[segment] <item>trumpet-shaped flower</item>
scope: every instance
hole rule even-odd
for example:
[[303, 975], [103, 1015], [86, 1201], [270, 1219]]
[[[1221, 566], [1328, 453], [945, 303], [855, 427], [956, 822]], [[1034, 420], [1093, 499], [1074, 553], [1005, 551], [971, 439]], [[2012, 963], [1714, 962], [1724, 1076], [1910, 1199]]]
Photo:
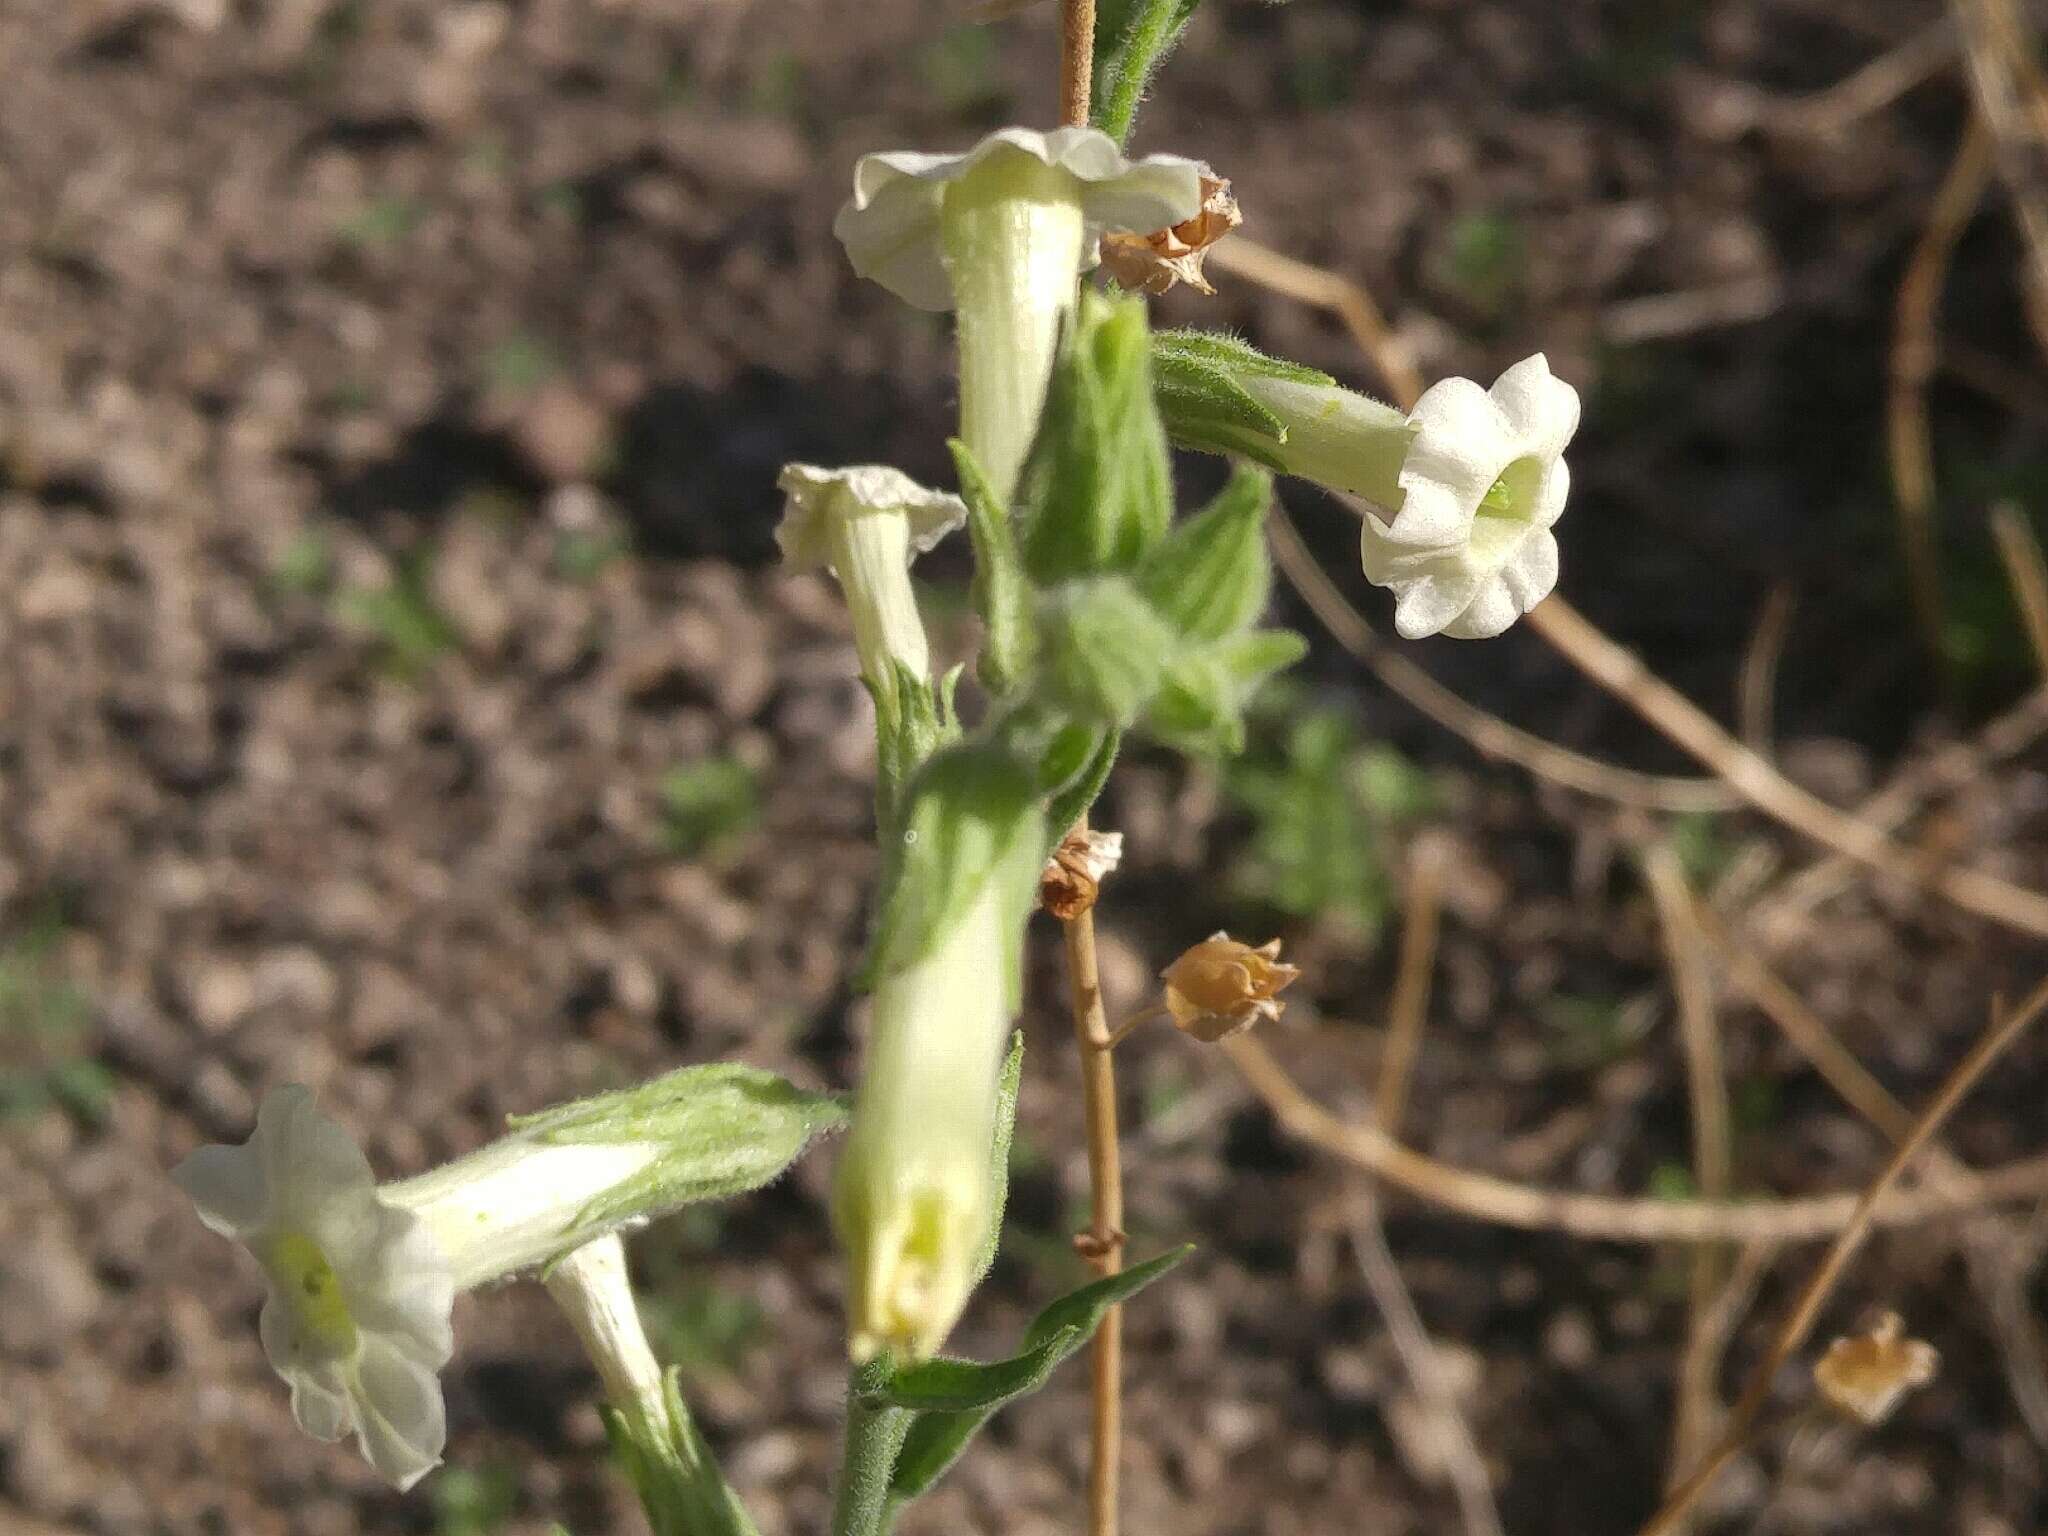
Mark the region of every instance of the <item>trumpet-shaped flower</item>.
[[986, 474], [997, 499], [1007, 502], [1037, 426], [1063, 321], [1076, 301], [1076, 275], [1095, 264], [1104, 232], [1151, 233], [1195, 217], [1202, 204], [1201, 166], [1179, 156], [1155, 155], [1133, 162], [1099, 130], [1071, 127], [1045, 132], [1015, 127], [999, 130], [961, 154], [894, 152], [867, 155], [856, 165], [853, 192], [833, 223], [855, 269], [921, 310], [958, 312], [962, 436]]
[[438, 1372], [453, 1351], [450, 1314], [455, 1286], [448, 1258], [419, 1217], [381, 1198], [369, 1164], [345, 1130], [319, 1113], [306, 1089], [291, 1085], [266, 1097], [252, 1138], [242, 1146], [208, 1146], [191, 1155], [173, 1174], [209, 1228], [246, 1245], [262, 1267], [270, 1289], [259, 1320], [259, 1336], [274, 1369], [290, 1388], [293, 1414], [305, 1431], [328, 1442], [353, 1432], [372, 1467], [403, 1490], [437, 1464], [446, 1436]]
[[777, 484], [787, 498], [776, 536], [786, 564], [797, 569], [825, 566], [835, 573], [846, 596], [865, 677], [878, 692], [893, 692], [895, 663], [921, 680], [929, 677], [929, 652], [907, 573], [912, 560], [966, 521], [966, 508], [958, 496], [925, 488], [892, 467], [870, 465], [831, 469], [792, 463], [783, 468]]
[[373, 1468], [402, 1489], [436, 1465], [446, 1436], [437, 1374], [453, 1352], [450, 1316], [453, 1294], [543, 1265], [588, 1242], [687, 1203], [751, 1190], [780, 1174], [815, 1134], [839, 1123], [843, 1111], [828, 1097], [808, 1094], [759, 1069], [722, 1064], [680, 1070], [637, 1087], [563, 1105], [524, 1120], [514, 1133], [422, 1175], [380, 1186], [350, 1135], [316, 1109], [306, 1088], [289, 1085], [267, 1095], [248, 1143], [200, 1148], [172, 1173], [210, 1228], [249, 1247], [269, 1283], [258, 1332], [271, 1364], [291, 1388], [294, 1415], [306, 1431], [329, 1442], [353, 1431]]
[[1563, 511], [1571, 483], [1563, 454], [1579, 423], [1580, 403], [1575, 389], [1553, 376], [1539, 353], [1506, 370], [1489, 391], [1462, 377], [1441, 381], [1425, 393], [1407, 419], [1413, 435], [1398, 474], [1400, 501], [1390, 512], [1368, 510], [1361, 536], [1361, 558], [1367, 579], [1396, 593], [1396, 629], [1407, 639], [1437, 634], [1476, 639], [1498, 635], [1552, 591], [1558, 574], [1558, 547], [1551, 529]]

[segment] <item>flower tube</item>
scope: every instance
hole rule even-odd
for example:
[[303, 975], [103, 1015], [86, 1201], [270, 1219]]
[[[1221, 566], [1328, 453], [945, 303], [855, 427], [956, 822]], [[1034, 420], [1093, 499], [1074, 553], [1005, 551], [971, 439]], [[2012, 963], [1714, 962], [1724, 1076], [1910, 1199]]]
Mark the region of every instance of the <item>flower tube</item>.
[[998, 499], [1007, 503], [1036, 429], [1064, 318], [1075, 304], [1077, 275], [1096, 263], [1106, 230], [1145, 234], [1191, 219], [1202, 206], [1201, 166], [1167, 154], [1130, 162], [1107, 135], [1090, 128], [1066, 128], [1045, 132], [1013, 127], [994, 132], [965, 154], [894, 152], [865, 155], [856, 167], [853, 193], [833, 224], [855, 269], [922, 310], [958, 312], [962, 437], [983, 468]]

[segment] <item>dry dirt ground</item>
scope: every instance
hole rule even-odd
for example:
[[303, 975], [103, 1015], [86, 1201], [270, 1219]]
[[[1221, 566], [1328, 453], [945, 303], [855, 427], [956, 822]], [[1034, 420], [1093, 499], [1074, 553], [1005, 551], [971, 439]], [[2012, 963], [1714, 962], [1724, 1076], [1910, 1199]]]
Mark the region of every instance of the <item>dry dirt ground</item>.
[[[673, 1064], [737, 1054], [820, 1084], [850, 1081], [861, 1014], [849, 984], [871, 875], [867, 726], [833, 592], [772, 567], [773, 473], [784, 460], [884, 460], [939, 480], [949, 394], [945, 330], [853, 281], [827, 231], [854, 155], [1047, 114], [1053, 56], [1045, 7], [981, 29], [923, 0], [0, 0], [0, 1165], [0, 1530], [190, 1536], [639, 1529], [602, 1448], [590, 1375], [534, 1287], [463, 1302], [447, 1472], [400, 1501], [350, 1455], [301, 1438], [255, 1343], [255, 1277], [194, 1220], [163, 1171], [200, 1141], [241, 1137], [267, 1087], [304, 1081], [393, 1174], [475, 1146], [509, 1113]], [[1945, 687], [1913, 643], [1891, 534], [1880, 422], [1892, 290], [1962, 121], [1953, 71], [1829, 136], [1788, 108], [1939, 19], [1933, 0], [1212, 0], [1139, 134], [1232, 174], [1257, 238], [1370, 280], [1429, 373], [1490, 371], [1540, 345], [1586, 395], [1563, 590], [1722, 718], [1765, 598], [1795, 594], [1773, 725], [1786, 770], [1839, 804], [2018, 697], [2030, 666], [1983, 527], [1986, 505], [2048, 486], [2040, 378], [2013, 299], [2018, 246], [1995, 208], [1964, 239], [1946, 321], [1975, 378], [1934, 392], [1956, 664]], [[1440, 1454], [1344, 1244], [1345, 1180], [1283, 1139], [1224, 1066], [1163, 1033], [1122, 1052], [1135, 1247], [1195, 1238], [1200, 1256], [1131, 1310], [1127, 1528], [1205, 1534], [1456, 1530]], [[1325, 646], [1308, 668], [1318, 704], [1424, 766], [1430, 806], [1382, 838], [1385, 869], [1422, 830], [1448, 840], [1448, 917], [1409, 1135], [1437, 1155], [1525, 1179], [1631, 1194], [1683, 1183], [1686, 1096], [1657, 936], [1623, 816], [1474, 757]], [[1503, 1232], [1391, 1201], [1390, 1232], [1519, 1536], [1632, 1532], [1657, 1497], [1685, 1312], [1683, 1255]], [[2021, 1347], [2042, 1293], [2022, 1274], [1996, 1323], [1939, 1230], [1875, 1244], [1823, 1329], [1889, 1302], [1945, 1354], [1941, 1381], [1868, 1436], [1803, 1419], [1796, 1374], [1713, 1506], [1727, 1530], [2010, 1536], [2043, 1528], [2045, 1476], [2012, 1389], [2042, 1388]], [[836, 1434], [839, 1283], [821, 1205], [826, 1156], [766, 1195], [642, 1239], [651, 1315], [767, 1533], [820, 1530]], [[1138, 756], [1104, 808], [1133, 850], [1104, 915], [1111, 992], [1134, 1006], [1166, 957], [1218, 925], [1284, 933], [1310, 974], [1273, 1046], [1332, 1102], [1361, 1106], [1377, 1056], [1393, 947], [1361, 924], [1273, 914], [1241, 893], [1260, 829], [1217, 775]], [[1901, 891], [1851, 883], [1779, 952], [1790, 978], [1896, 1092], [1919, 1098], [2044, 950]], [[1087, 1189], [1053, 947], [1040, 937], [1009, 1253], [957, 1342], [990, 1352], [1080, 1270], [1064, 1245]], [[1759, 1017], [1726, 1001], [1742, 1189], [1791, 1193], [1857, 1186], [1883, 1153]], [[1072, 1531], [1086, 1440], [1082, 1372], [1072, 1370], [996, 1427], [906, 1530]], [[1643, 768], [1680, 761], [1527, 633], [1413, 652], [1445, 679], [1524, 725]], [[1977, 771], [1910, 834], [1931, 851], [2048, 887], [2048, 758], [2035, 748]], [[2039, 1146], [2048, 1048], [2024, 1045], [1952, 1127], [1954, 1151], [1990, 1163]], [[1370, 383], [1328, 319], [1230, 283], [1220, 300], [1162, 305]], [[1681, 826], [1695, 871], [1738, 881], [1810, 855], [1759, 818]], [[1811, 1256], [1775, 1269], [1728, 1364], [1736, 1382]], [[1290, 503], [1342, 578], [1344, 520], [1297, 487]], [[933, 612], [957, 613], [960, 565], [938, 562]]]

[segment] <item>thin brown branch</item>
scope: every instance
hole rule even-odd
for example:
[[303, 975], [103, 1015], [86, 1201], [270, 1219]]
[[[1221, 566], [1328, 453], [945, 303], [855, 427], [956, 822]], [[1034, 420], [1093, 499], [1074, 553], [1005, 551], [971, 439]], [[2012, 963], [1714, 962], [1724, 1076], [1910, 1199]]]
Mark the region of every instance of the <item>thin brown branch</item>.
[[2011, 503], [2000, 503], [1992, 508], [1990, 519], [1994, 538], [2040, 672], [2048, 679], [2048, 562], [2044, 562], [2042, 547], [2025, 515]]
[[1977, 114], [1995, 145], [1994, 162], [2009, 199], [2028, 254], [2023, 280], [2028, 314], [2038, 344], [2048, 350], [2048, 89], [2044, 87], [2028, 19], [2015, 0], [1951, 0]]
[[1991, 138], [1978, 118], [1968, 123], [1953, 161], [1935, 197], [1925, 226], [1897, 287], [1887, 418], [1890, 465], [1898, 517], [1898, 537], [1911, 601], [1925, 651], [1939, 665], [1944, 664], [1944, 603], [1935, 523], [1936, 489], [1926, 395], [1938, 361], [1938, 312], [1956, 245], [1981, 203], [1991, 172]]
[[1401, 654], [1388, 648], [1322, 569], [1305, 545], [1281, 502], [1276, 497], [1268, 517], [1269, 542], [1282, 575], [1340, 647], [1371, 670], [1393, 692], [1426, 717], [1461, 738], [1483, 757], [1512, 763], [1545, 780], [1579, 792], [1637, 808], [1674, 812], [1721, 811], [1739, 806], [1742, 798], [1714, 779], [1673, 778], [1643, 773], [1591, 759], [1512, 725], [1462, 699]]
[[1389, 1008], [1389, 1022], [1375, 1096], [1377, 1123], [1391, 1135], [1398, 1136], [1428, 1011], [1436, 947], [1445, 849], [1427, 833], [1415, 840], [1409, 852], [1403, 923], [1398, 966]]
[[1834, 808], [1780, 774], [1555, 594], [1529, 612], [1526, 622], [1584, 672], [1771, 817], [1831, 849], [1907, 885], [1929, 889], [1964, 910], [2022, 932], [2048, 937], [2048, 897], [1971, 868], [1927, 868], [1874, 826]]
[[1953, 21], [1943, 17], [1829, 87], [1781, 106], [1771, 117], [1771, 126], [1783, 132], [1821, 136], [1835, 135], [1884, 108], [1944, 69], [1956, 55], [1957, 43]]
[[[1733, 1143], [1720, 1032], [1701, 931], [1693, 915], [1693, 897], [1679, 860], [1667, 842], [1646, 849], [1643, 860], [1646, 881], [1658, 914], [1664, 951], [1674, 990], [1690, 1100], [1695, 1183], [1704, 1199], [1725, 1200], [1732, 1183]], [[1720, 1406], [1714, 1389], [1720, 1354], [1709, 1346], [1713, 1307], [1722, 1286], [1723, 1257], [1713, 1246], [1702, 1244], [1691, 1255], [1688, 1339], [1679, 1379], [1672, 1434], [1670, 1473], [1673, 1486], [1710, 1443]]]
[[[1518, 1183], [1445, 1163], [1401, 1144], [1372, 1125], [1344, 1120], [1313, 1101], [1255, 1037], [1241, 1034], [1221, 1043], [1233, 1064], [1287, 1132], [1378, 1177], [1420, 1199], [1469, 1218], [1527, 1230], [1554, 1231], [1578, 1238], [1639, 1244], [1809, 1241], [1833, 1236], [1858, 1216], [1862, 1198], [1852, 1192], [1756, 1201], [1673, 1200], [1601, 1196]], [[1871, 1218], [1880, 1226], [1907, 1226], [1986, 1207], [2048, 1197], [2048, 1153], [1968, 1174], [1967, 1179], [1885, 1193]]]
[[[1110, 1275], [1122, 1269], [1123, 1202], [1112, 1042], [1101, 991], [1092, 907], [1062, 924], [1074, 1030], [1081, 1058], [1092, 1205], [1092, 1226], [1077, 1245], [1099, 1275]], [[1094, 1536], [1115, 1536], [1118, 1524], [1121, 1400], [1121, 1310], [1113, 1307], [1105, 1315], [1091, 1345], [1092, 1437], [1089, 1488], [1090, 1533]]]
[[1641, 1530], [1640, 1536], [1670, 1536], [1725, 1467], [1744, 1447], [1768, 1401], [1776, 1375], [1805, 1342], [1830, 1296], [1876, 1223], [1884, 1199], [1916, 1157], [1999, 1056], [2030, 1026], [2048, 1003], [2048, 982], [2042, 983], [2022, 1006], [1997, 1018], [1934, 1095], [1879, 1176], [1855, 1203], [1855, 1208], [1807, 1284], [1736, 1404], [1729, 1426], [1709, 1456]]
[[1764, 603], [1744, 656], [1738, 687], [1738, 710], [1743, 742], [1751, 751], [1768, 760], [1772, 753], [1777, 677], [1795, 605], [1795, 591], [1790, 583], [1781, 582], [1773, 586]]
[[1085, 126], [1089, 123], [1092, 103], [1092, 70], [1097, 0], [1061, 0], [1061, 64], [1060, 81], [1062, 120], [1067, 126]]
[[[1890, 832], [1905, 824], [1929, 800], [1961, 787], [1988, 763], [2005, 759], [2024, 751], [2048, 732], [2048, 686], [2028, 695], [1977, 733], [1974, 739], [1951, 742], [1902, 768], [1883, 789], [1857, 806], [1851, 814], [1856, 821]], [[1859, 861], [1831, 852], [1781, 880], [1773, 890], [1753, 903], [1747, 926], [1772, 946], [1796, 934], [1800, 926], [1794, 919], [1813, 910], [1850, 883]]]
[[1467, 1536], [1504, 1536], [1485, 1460], [1388, 1244], [1376, 1199], [1367, 1181], [1360, 1180], [1353, 1195], [1354, 1217], [1349, 1230], [1354, 1254], [1418, 1399], [1435, 1421], [1446, 1467]]

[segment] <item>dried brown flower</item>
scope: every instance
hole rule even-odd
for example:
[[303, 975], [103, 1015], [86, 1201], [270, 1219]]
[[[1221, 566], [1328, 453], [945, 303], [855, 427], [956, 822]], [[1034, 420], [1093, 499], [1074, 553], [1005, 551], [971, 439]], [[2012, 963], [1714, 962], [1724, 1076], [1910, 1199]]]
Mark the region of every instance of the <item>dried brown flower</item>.
[[1260, 1019], [1278, 1020], [1285, 1006], [1276, 996], [1300, 975], [1299, 969], [1279, 962], [1280, 942], [1277, 938], [1255, 949], [1220, 932], [1184, 951], [1163, 973], [1166, 1005], [1177, 1027], [1201, 1041], [1214, 1042], [1251, 1026]]
[[1109, 233], [1101, 241], [1101, 263], [1123, 288], [1161, 295], [1182, 281], [1205, 296], [1215, 291], [1202, 272], [1207, 249], [1243, 221], [1227, 179], [1203, 172], [1200, 183], [1202, 202], [1194, 217], [1150, 234]]
[[1815, 1383], [1833, 1407], [1871, 1427], [1884, 1421], [1909, 1391], [1932, 1382], [1939, 1367], [1939, 1353], [1924, 1341], [1903, 1337], [1903, 1322], [1896, 1313], [1886, 1312], [1864, 1333], [1835, 1339], [1814, 1369]]
[[1039, 897], [1042, 908], [1061, 922], [1071, 921], [1092, 908], [1098, 898], [1100, 883], [1121, 861], [1123, 835], [1119, 832], [1073, 830], [1064, 837], [1049, 860], [1042, 875]]

